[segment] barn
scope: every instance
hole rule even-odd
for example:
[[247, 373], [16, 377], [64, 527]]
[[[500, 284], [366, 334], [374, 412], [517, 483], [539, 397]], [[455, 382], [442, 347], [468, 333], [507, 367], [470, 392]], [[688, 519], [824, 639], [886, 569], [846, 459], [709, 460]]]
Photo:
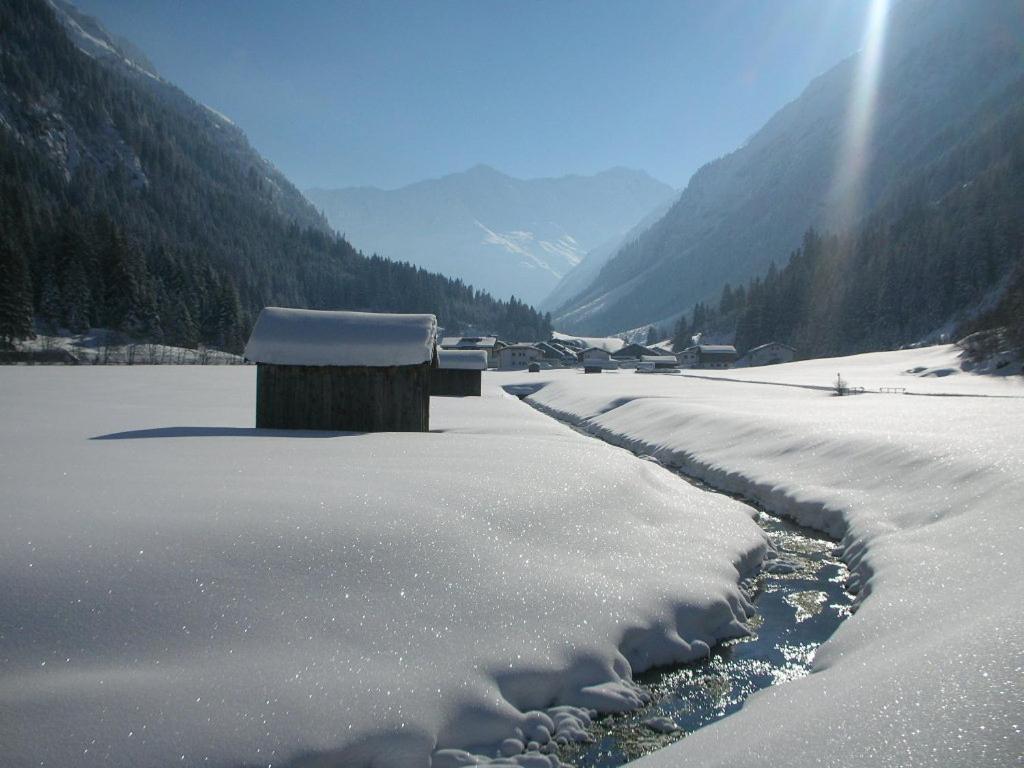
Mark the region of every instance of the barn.
[[245, 350], [245, 358], [257, 363], [256, 427], [260, 428], [347, 431], [429, 431], [430, 370], [435, 361], [436, 317], [427, 314], [411, 315], [309, 310], [267, 307], [260, 313]]
[[484, 350], [453, 350], [443, 349], [438, 351], [438, 365], [431, 370], [431, 395], [457, 397], [481, 395], [482, 373], [488, 366], [488, 353]]

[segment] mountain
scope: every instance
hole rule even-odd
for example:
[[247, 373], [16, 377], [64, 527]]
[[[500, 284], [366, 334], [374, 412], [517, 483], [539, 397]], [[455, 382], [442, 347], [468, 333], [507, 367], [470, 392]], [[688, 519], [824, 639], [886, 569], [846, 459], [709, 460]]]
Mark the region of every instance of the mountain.
[[974, 115], [975, 130], [920, 170], [908, 176], [887, 200], [850, 232], [824, 235], [810, 229], [783, 269], [770, 267], [767, 273], [735, 289], [727, 283], [717, 306], [695, 305], [692, 321], [684, 316], [674, 334], [677, 345], [686, 346], [692, 333], [701, 332], [707, 337], [733, 338], [740, 352], [774, 339], [794, 346], [802, 357], [831, 357], [890, 348], [920, 341], [942, 341], [981, 331], [991, 352], [1024, 353], [1024, 182], [1024, 81], [1023, 77]]
[[483, 164], [465, 171], [387, 191], [372, 187], [307, 190], [307, 198], [323, 211], [333, 228], [365, 249], [468, 281], [504, 298], [513, 295], [535, 304], [544, 298], [589, 250], [620, 236], [671, 194], [673, 189], [642, 172], [618, 167], [595, 175], [523, 180], [513, 178]]
[[[725, 283], [739, 284], [783, 261], [812, 226], [827, 232], [851, 227], [901, 193], [902, 183], [965, 141], [977, 130], [978, 112], [1000, 98], [1024, 73], [1020, 44], [1024, 37], [1024, 16], [1015, 0], [995, 0], [985, 4], [983, 13], [972, 0], [905, 0], [893, 3], [886, 36], [869, 150], [863, 157], [864, 180], [855, 201], [860, 216], [850, 222], [844, 215], [852, 205], [836, 178], [863, 54], [855, 55], [814, 80], [796, 100], [784, 107], [740, 149], [699, 169], [669, 212], [643, 235], [620, 250], [584, 292], [553, 312], [557, 325], [583, 333], [606, 333], [664, 320], [689, 310], [697, 303], [717, 299]], [[946, 177], [949, 184], [966, 183], [955, 174]], [[939, 197], [955, 188], [934, 191]]]
[[604, 265], [624, 247], [633, 242], [664, 216], [678, 197], [678, 193], [674, 192], [671, 196], [658, 205], [624, 235], [616, 235], [597, 247], [587, 252], [577, 265], [566, 273], [538, 306], [541, 310], [548, 311], [557, 309], [570, 301], [585, 290], [595, 279]]
[[434, 312], [450, 330], [472, 326], [514, 337], [530, 338], [547, 334], [546, 320], [523, 303], [499, 301], [464, 284], [406, 264], [364, 256], [332, 231], [325, 220], [281, 173], [251, 148], [243, 132], [228, 119], [195, 101], [161, 77], [139, 51], [110, 35], [95, 21], [63, 2], [5, 0], [0, 5], [0, 264], [0, 343], [30, 335], [33, 319], [47, 328], [108, 327], [132, 337], [190, 346], [200, 342], [238, 350], [257, 311], [267, 305], [383, 311]]

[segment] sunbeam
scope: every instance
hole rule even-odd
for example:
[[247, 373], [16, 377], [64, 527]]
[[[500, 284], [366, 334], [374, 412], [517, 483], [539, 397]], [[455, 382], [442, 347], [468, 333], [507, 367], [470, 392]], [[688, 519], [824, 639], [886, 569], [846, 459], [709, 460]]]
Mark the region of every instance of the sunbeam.
[[866, 168], [869, 160], [880, 76], [882, 68], [885, 38], [891, 0], [872, 0], [868, 15], [859, 61], [846, 119], [846, 125], [832, 192], [832, 198], [838, 202], [834, 224], [838, 230], [846, 230], [855, 223], [862, 209]]

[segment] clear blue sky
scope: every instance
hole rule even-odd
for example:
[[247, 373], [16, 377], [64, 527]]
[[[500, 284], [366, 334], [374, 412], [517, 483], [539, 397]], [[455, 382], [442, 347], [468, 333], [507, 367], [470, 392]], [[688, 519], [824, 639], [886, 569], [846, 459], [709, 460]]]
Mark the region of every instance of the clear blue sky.
[[196, 98], [226, 114], [245, 130], [253, 144], [300, 187], [367, 185], [391, 187], [485, 163], [521, 178], [595, 172], [617, 165], [639, 168], [679, 188], [700, 165], [737, 147], [779, 107], [799, 94], [810, 79], [859, 48], [867, 0], [550, 0], [362, 0], [76, 0], [80, 8], [143, 49], [163, 75]]

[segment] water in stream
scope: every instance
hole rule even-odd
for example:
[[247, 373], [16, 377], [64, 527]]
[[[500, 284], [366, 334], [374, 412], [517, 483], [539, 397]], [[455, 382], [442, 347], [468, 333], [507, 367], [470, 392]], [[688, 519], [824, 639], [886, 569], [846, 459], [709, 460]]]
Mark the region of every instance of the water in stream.
[[[594, 743], [569, 746], [560, 751], [560, 758], [580, 768], [611, 768], [663, 747], [739, 709], [746, 697], [757, 690], [808, 675], [817, 647], [829, 638], [851, 609], [852, 597], [844, 588], [848, 572], [840, 558], [836, 543], [820, 535], [761, 512], [758, 520], [771, 539], [779, 558], [767, 561], [764, 571], [744, 585], [759, 612], [749, 623], [751, 636], [721, 643], [707, 660], [682, 667], [654, 670], [637, 676], [636, 681], [653, 696], [653, 704], [639, 711], [598, 719], [593, 728]], [[660, 732], [674, 726], [680, 730]]]

